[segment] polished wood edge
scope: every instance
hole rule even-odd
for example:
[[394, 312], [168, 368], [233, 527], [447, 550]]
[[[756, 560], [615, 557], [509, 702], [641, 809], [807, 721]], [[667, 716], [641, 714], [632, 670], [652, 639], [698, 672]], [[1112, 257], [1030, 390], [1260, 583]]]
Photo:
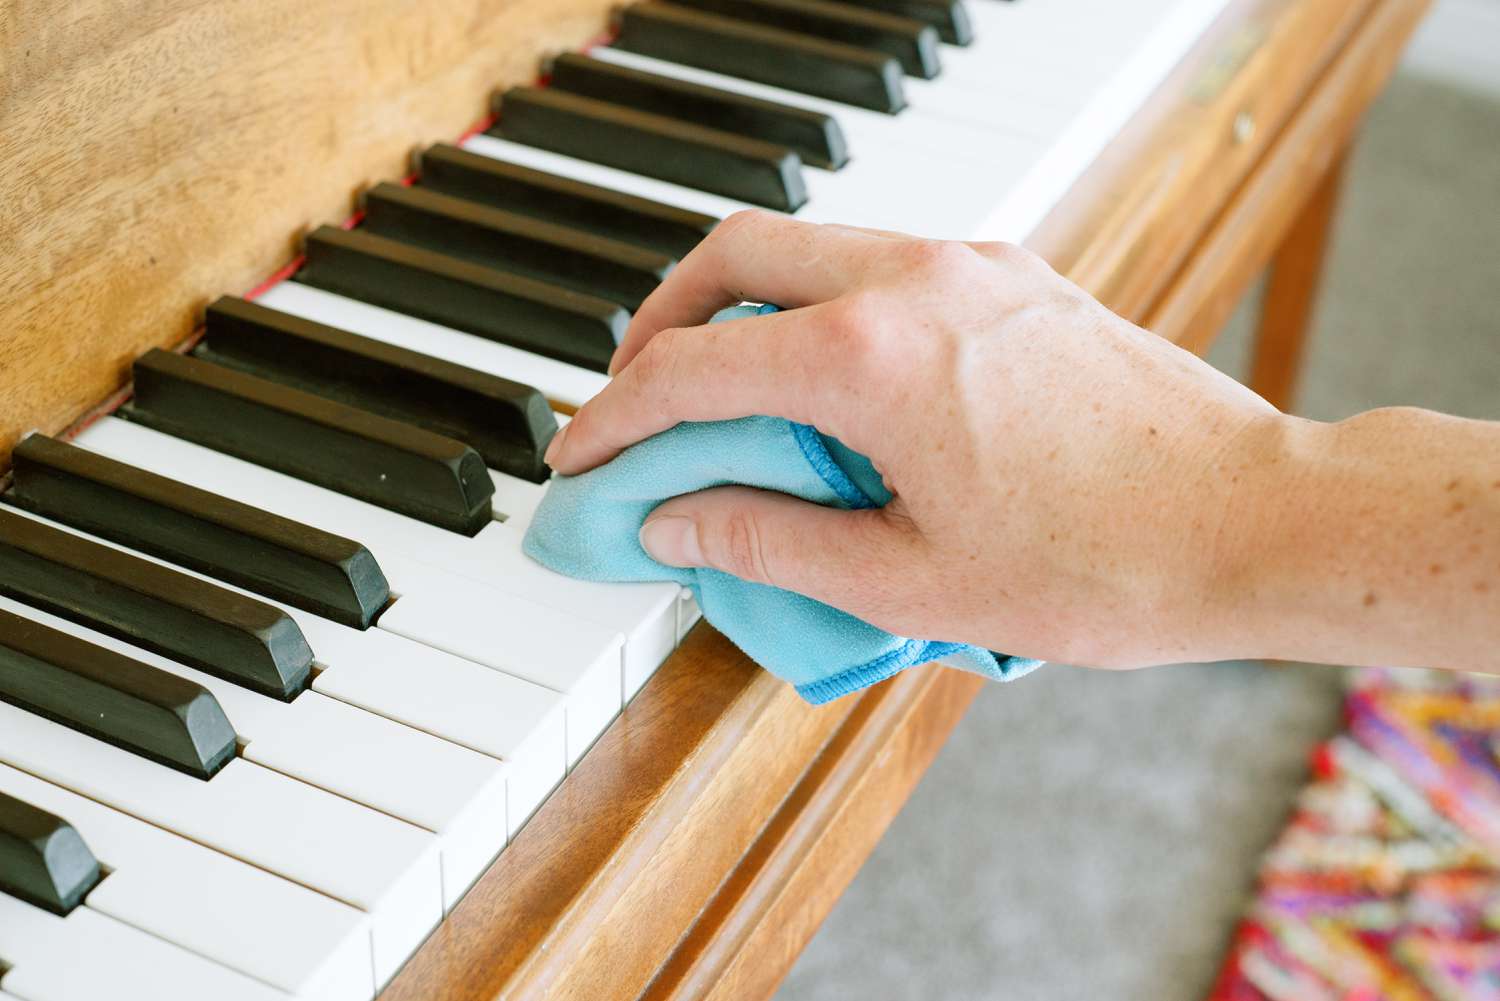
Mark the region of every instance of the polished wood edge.
[[1325, 72], [1298, 117], [1278, 134], [1260, 169], [1239, 188], [1196, 246], [1188, 265], [1148, 313], [1145, 325], [1190, 349], [1202, 352], [1221, 328], [1256, 275], [1260, 273], [1330, 169], [1344, 155], [1363, 116], [1395, 68], [1406, 43], [1430, 5], [1430, 0], [1383, 0], [1348, 45], [1345, 56]]
[[787, 685], [753, 665], [718, 632], [700, 624], [650, 681], [382, 994], [382, 1001], [596, 996], [597, 982], [585, 975], [607, 976], [617, 996], [636, 996], [654, 976], [659, 963], [794, 786], [810, 760], [854, 707], [854, 699], [815, 709], [800, 701]]
[[895, 817], [985, 682], [975, 675], [932, 665], [908, 671], [865, 693], [671, 957], [642, 999], [661, 1001], [698, 998], [746, 999], [771, 995]]
[[1377, 0], [1238, 0], [1230, 5], [1136, 116], [1079, 179], [1064, 202], [1045, 219], [1025, 244], [1120, 315], [1140, 323], [1186, 263], [1214, 216], [1201, 207], [1221, 205], [1256, 166], [1270, 140], [1295, 112], [1324, 69], [1344, 52], [1350, 37]]

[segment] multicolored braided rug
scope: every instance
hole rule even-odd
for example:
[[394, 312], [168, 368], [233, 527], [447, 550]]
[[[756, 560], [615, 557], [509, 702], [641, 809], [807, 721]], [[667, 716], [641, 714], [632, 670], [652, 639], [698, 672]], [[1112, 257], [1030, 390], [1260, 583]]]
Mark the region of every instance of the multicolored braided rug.
[[1255, 897], [1239, 929], [1210, 1001], [1500, 1001], [1500, 678], [1420, 672], [1363, 671], [1355, 674], [1346, 700], [1346, 730], [1314, 754], [1315, 781], [1299, 797], [1292, 819], [1264, 860]]

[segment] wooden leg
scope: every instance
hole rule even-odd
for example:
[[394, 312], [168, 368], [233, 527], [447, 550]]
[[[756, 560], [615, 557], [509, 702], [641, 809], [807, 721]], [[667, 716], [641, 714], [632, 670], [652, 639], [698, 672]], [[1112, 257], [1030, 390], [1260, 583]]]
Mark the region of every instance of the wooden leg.
[[1280, 410], [1288, 410], [1294, 397], [1309, 326], [1323, 270], [1327, 242], [1345, 172], [1348, 155], [1347, 149], [1330, 167], [1273, 255], [1253, 352], [1249, 386]]

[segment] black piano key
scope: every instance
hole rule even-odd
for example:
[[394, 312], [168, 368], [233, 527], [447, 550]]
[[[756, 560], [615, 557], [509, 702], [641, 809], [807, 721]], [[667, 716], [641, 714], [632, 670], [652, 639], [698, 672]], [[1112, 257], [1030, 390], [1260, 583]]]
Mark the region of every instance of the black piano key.
[[214, 695], [197, 684], [26, 618], [0, 610], [0, 700], [200, 779], [209, 779], [236, 755], [236, 735]]
[[687, 255], [719, 222], [713, 217], [470, 152], [452, 145], [439, 144], [421, 154], [419, 187], [440, 191], [497, 208], [553, 222], [660, 252], [677, 260]]
[[905, 106], [900, 61], [884, 53], [651, 0], [625, 8], [620, 14], [620, 30], [613, 46], [637, 53], [805, 93], [881, 112], [895, 114]]
[[883, 12], [923, 22], [934, 27], [944, 43], [963, 46], [971, 44], [974, 38], [972, 23], [963, 0], [836, 0], [840, 3]]
[[281, 609], [209, 582], [11, 512], [0, 510], [0, 594], [129, 642], [273, 698], [289, 701], [305, 690], [311, 679], [313, 654], [298, 625]]
[[238, 299], [224, 297], [207, 310], [205, 338], [194, 352], [199, 357], [433, 431], [471, 446], [491, 468], [534, 482], [544, 482], [550, 474], [542, 456], [559, 426], [544, 394], [529, 386]]
[[837, 121], [830, 115], [738, 94], [634, 69], [571, 52], [558, 56], [550, 66], [551, 88], [632, 107], [638, 110], [765, 141], [795, 150], [806, 164], [828, 169], [837, 169], [848, 161], [847, 139]]
[[857, 9], [827, 0], [672, 0], [678, 4], [733, 18], [814, 36], [831, 41], [879, 51], [896, 58], [906, 74], [925, 79], [935, 78], [940, 71], [939, 36], [935, 28], [923, 22], [883, 12]]
[[544, 281], [609, 300], [633, 310], [660, 284], [675, 262], [665, 254], [433, 191], [386, 183], [377, 186], [366, 193], [364, 230], [523, 276]]
[[489, 132], [506, 139], [787, 212], [801, 208], [807, 198], [800, 157], [788, 148], [549, 88], [515, 87], [504, 93], [498, 120]]
[[365, 629], [390, 599], [389, 585], [374, 557], [363, 545], [41, 435], [33, 435], [22, 441], [13, 452], [13, 486], [5, 499], [29, 511], [355, 628]]
[[491, 521], [493, 484], [479, 454], [459, 441], [222, 366], [155, 349], [134, 363], [134, 400], [121, 415], [154, 428], [456, 532], [472, 535]]
[[305, 263], [296, 277], [297, 281], [603, 373], [628, 323], [630, 314], [616, 303], [532, 279], [503, 273], [477, 264], [368, 233], [323, 226], [307, 237]]
[[69, 914], [99, 882], [101, 866], [78, 831], [64, 819], [0, 791], [0, 890], [60, 916]]

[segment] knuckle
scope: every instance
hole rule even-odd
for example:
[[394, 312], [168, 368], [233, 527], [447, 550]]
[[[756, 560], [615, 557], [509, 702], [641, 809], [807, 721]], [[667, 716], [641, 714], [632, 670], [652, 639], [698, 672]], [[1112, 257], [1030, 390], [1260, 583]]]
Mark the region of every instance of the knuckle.
[[686, 331], [680, 328], [669, 328], [658, 333], [642, 350], [621, 375], [628, 380], [631, 395], [643, 403], [655, 409], [668, 409], [676, 392], [677, 374], [680, 365], [682, 340]]
[[741, 235], [743, 231], [752, 231], [758, 229], [774, 218], [774, 214], [764, 209], [746, 208], [732, 213], [715, 226], [707, 239], [716, 244]]
[[884, 311], [878, 295], [867, 291], [857, 291], [842, 296], [829, 306], [826, 331], [836, 360], [848, 361], [861, 359], [879, 348], [885, 330]]
[[983, 255], [990, 263], [1002, 269], [1013, 283], [1028, 289], [1047, 287], [1065, 282], [1044, 258], [1022, 246], [1006, 243], [996, 243], [984, 246]]
[[920, 240], [910, 242], [903, 252], [908, 256], [907, 267], [922, 275], [944, 275], [968, 268], [979, 256], [966, 244], [952, 241]]
[[976, 244], [974, 249], [993, 261], [1011, 266], [1026, 267], [1034, 266], [1040, 259], [1032, 252], [1018, 245], [1002, 241], [996, 241]]
[[737, 507], [725, 513], [716, 535], [720, 548], [718, 565], [725, 571], [743, 579], [770, 585], [774, 584], [764, 548], [764, 538], [760, 524], [753, 510]]
[[920, 342], [912, 326], [890, 321], [892, 316], [899, 313], [899, 300], [893, 300], [875, 291], [852, 292], [836, 302], [829, 318], [826, 365], [829, 371], [842, 374], [855, 384], [870, 387], [887, 385], [890, 379], [906, 371], [909, 364], [915, 360], [913, 350]]
[[669, 328], [659, 332], [648, 342], [624, 373], [638, 385], [656, 388], [669, 379], [683, 331], [679, 328]]

